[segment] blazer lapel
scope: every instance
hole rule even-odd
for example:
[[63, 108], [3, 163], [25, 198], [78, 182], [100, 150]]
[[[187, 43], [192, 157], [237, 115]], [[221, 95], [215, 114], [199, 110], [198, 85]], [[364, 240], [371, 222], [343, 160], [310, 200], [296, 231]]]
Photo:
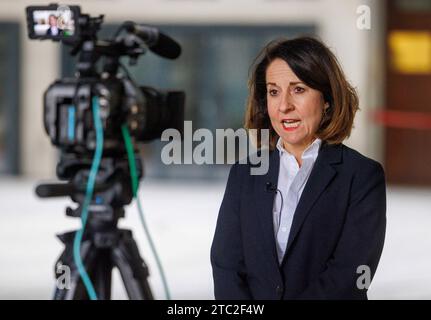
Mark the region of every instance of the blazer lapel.
[[285, 261], [287, 254], [301, 227], [314, 204], [328, 185], [336, 175], [336, 171], [331, 165], [341, 161], [342, 153], [342, 145], [329, 145], [323, 143], [320, 151], [307, 182], [302, 193], [295, 212], [284, 257], [282, 264]]
[[272, 184], [272, 186], [276, 186], [278, 181], [279, 167], [279, 154], [278, 150], [275, 150], [270, 153], [268, 174], [264, 175], [256, 176], [254, 188], [254, 195], [255, 197], [254, 202], [256, 205], [256, 211], [262, 228], [265, 245], [264, 251], [270, 255], [270, 261], [273, 261], [277, 267], [278, 266], [278, 262], [275, 243], [275, 239], [273, 223], [273, 215], [272, 215], [274, 199], [276, 192], [268, 189], [267, 184], [268, 183]]

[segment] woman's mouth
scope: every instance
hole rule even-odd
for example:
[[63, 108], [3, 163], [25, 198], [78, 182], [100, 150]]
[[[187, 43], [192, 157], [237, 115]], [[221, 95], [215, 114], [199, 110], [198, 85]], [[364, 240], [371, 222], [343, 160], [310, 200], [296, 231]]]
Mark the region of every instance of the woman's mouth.
[[297, 119], [285, 119], [281, 121], [283, 122], [282, 123], [283, 129], [287, 131], [291, 131], [296, 130], [299, 126], [301, 122], [301, 121]]

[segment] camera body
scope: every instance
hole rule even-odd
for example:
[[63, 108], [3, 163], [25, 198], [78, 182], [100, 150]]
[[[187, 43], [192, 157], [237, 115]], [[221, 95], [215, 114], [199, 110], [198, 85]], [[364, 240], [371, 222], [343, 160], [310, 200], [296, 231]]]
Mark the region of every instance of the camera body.
[[184, 116], [184, 107], [185, 94], [181, 91], [163, 91], [148, 87], [137, 87], [128, 79], [87, 79], [67, 78], [62, 80], [58, 80], [49, 86], [44, 95], [44, 126], [52, 144], [67, 152], [82, 154], [94, 150], [95, 132], [92, 111], [92, 97], [97, 96], [99, 101], [99, 108], [104, 134], [104, 154], [123, 152], [123, 143], [119, 137], [121, 137], [121, 124], [126, 123], [132, 136], [139, 142], [147, 142], [159, 137], [165, 128], [182, 128], [182, 120]]

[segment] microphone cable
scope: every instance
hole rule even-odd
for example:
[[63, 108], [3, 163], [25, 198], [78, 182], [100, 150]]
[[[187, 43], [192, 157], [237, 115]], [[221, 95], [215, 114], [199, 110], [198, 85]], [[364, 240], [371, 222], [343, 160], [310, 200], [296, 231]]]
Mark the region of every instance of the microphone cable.
[[278, 193], [280, 194], [281, 202], [280, 208], [278, 213], [278, 217], [277, 232], [278, 233], [280, 227], [281, 221], [281, 215], [284, 203], [283, 195], [282, 194], [281, 190], [278, 189], [277, 186], [270, 182], [267, 182], [266, 185], [266, 191], [269, 192], [275, 192], [276, 194]]

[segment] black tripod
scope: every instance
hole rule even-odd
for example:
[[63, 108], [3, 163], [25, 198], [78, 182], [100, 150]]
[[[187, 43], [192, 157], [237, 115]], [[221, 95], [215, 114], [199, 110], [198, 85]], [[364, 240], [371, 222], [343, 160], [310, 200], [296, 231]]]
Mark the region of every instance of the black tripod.
[[[124, 205], [130, 203], [132, 199], [132, 194], [129, 169], [127, 159], [118, 159], [114, 157], [102, 159], [96, 180], [93, 199], [88, 209], [88, 218], [81, 246], [81, 258], [99, 299], [111, 299], [112, 268], [117, 267], [119, 271], [129, 299], [138, 300], [152, 300], [153, 296], [147, 280], [149, 273], [148, 268], [139, 253], [138, 248], [130, 230], [118, 229], [117, 225], [119, 218], [124, 217]], [[60, 178], [72, 181], [64, 184], [44, 184], [37, 186], [36, 192], [39, 197], [53, 197], [69, 195], [78, 205], [77, 209], [67, 208], [66, 215], [74, 217], [80, 217], [85, 194], [85, 187], [91, 164], [91, 159], [84, 160], [78, 159], [74, 154], [63, 154], [57, 168], [57, 174]], [[54, 296], [55, 300], [78, 300], [89, 299], [88, 295], [73, 259], [73, 243], [76, 231], [72, 231], [59, 235], [59, 239], [64, 243], [65, 249], [57, 261], [55, 268], [56, 272], [61, 266], [69, 267], [70, 273], [70, 279], [66, 279], [67, 286], [59, 286], [59, 279], [63, 275], [56, 273], [57, 285]], [[139, 158], [137, 158], [137, 169], [139, 177], [142, 177], [142, 166]]]

